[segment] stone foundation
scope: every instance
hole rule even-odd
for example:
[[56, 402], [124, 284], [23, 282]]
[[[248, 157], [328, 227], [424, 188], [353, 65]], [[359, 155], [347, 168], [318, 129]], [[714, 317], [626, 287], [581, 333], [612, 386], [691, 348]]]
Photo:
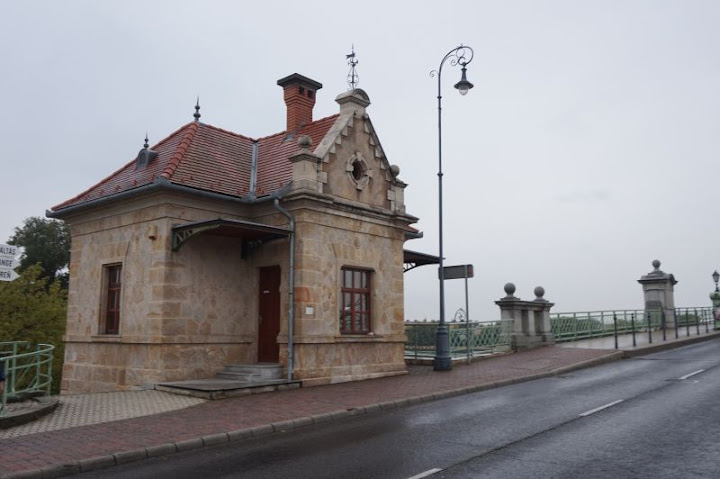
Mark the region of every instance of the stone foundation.
[[67, 343], [62, 379], [61, 390], [63, 394], [75, 394], [137, 389], [154, 385], [159, 382], [207, 378], [212, 377], [227, 364], [255, 362], [248, 356], [253, 350], [246, 344], [153, 344], [91, 343]]
[[303, 386], [312, 386], [406, 374], [407, 370], [404, 358], [404, 343], [377, 343], [314, 344], [304, 344], [296, 345], [296, 359], [294, 379], [302, 380]]

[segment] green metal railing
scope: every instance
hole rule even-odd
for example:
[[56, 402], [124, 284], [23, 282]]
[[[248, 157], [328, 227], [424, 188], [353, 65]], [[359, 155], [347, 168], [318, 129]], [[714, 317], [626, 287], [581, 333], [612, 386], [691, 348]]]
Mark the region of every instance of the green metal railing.
[[678, 328], [684, 328], [687, 336], [694, 333], [708, 332], [716, 327], [713, 317], [712, 308], [704, 307], [696, 308], [676, 308], [673, 315], [669, 317], [660, 310], [628, 310], [558, 313], [551, 313], [551, 326], [556, 342], [565, 342], [598, 337], [648, 333], [650, 342], [652, 342], [652, 331], [662, 331], [663, 339], [672, 334], [677, 338]]
[[[510, 336], [512, 321], [501, 321], [460, 323], [447, 323], [450, 346], [450, 354], [453, 359], [467, 358], [469, 360], [473, 357], [508, 351], [510, 347]], [[405, 328], [407, 339], [405, 346], [405, 358], [410, 359], [432, 359], [436, 352], [436, 339], [437, 322], [406, 323]]]
[[0, 396], [0, 417], [5, 413], [8, 400], [14, 400], [26, 397], [50, 394], [52, 382], [52, 366], [54, 346], [47, 344], [39, 344], [34, 347], [28, 341], [17, 341], [13, 342], [0, 342], [0, 364], [3, 368], [5, 376], [4, 388]]
[[[552, 332], [556, 342], [567, 342], [600, 337], [615, 337], [616, 349], [618, 344], [618, 335], [633, 335], [633, 346], [637, 335], [647, 335], [648, 342], [665, 340], [673, 335], [677, 339], [680, 331], [684, 336], [698, 335], [720, 329], [720, 321], [715, 321], [712, 308], [706, 307], [676, 308], [672, 314], [666, 316], [662, 310], [618, 310], [583, 312], [555, 313], [550, 314]], [[450, 354], [453, 359], [471, 358], [509, 350], [512, 327], [512, 320], [485, 322], [453, 322], [447, 323], [450, 345]], [[405, 322], [405, 329], [407, 339], [405, 346], [405, 359], [432, 359], [436, 353], [436, 340], [437, 322]]]

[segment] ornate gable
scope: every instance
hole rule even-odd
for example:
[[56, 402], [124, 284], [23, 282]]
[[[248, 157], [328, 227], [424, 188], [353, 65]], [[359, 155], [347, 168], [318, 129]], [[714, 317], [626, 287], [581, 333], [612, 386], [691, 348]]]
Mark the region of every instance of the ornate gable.
[[340, 114], [324, 138], [314, 151], [314, 155], [319, 163], [317, 178], [319, 192], [353, 202], [402, 214], [405, 212], [403, 194], [406, 185], [398, 179], [399, 167], [389, 164], [371, 121], [365, 109], [370, 103], [368, 96], [363, 90], [357, 89], [339, 95], [336, 100], [340, 105]]

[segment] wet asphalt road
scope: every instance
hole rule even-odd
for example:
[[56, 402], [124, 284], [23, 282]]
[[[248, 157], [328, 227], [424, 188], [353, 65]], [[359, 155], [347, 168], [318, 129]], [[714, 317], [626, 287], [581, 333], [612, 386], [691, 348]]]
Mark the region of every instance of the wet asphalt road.
[[720, 478], [720, 340], [708, 342], [539, 380], [366, 416], [353, 417], [346, 422], [302, 429], [258, 439], [157, 458], [77, 476], [85, 478], [320, 478], [381, 478], [404, 479], [413, 477], [450, 478], [671, 478]]

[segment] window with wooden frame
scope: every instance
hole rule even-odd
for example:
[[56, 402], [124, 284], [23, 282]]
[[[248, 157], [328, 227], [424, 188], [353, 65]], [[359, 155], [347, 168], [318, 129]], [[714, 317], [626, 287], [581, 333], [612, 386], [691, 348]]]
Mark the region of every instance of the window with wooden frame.
[[371, 317], [371, 271], [346, 267], [341, 269], [341, 289], [340, 312], [340, 334], [366, 334], [370, 333]]
[[101, 326], [101, 334], [115, 335], [119, 334], [120, 310], [122, 264], [111, 265], [105, 266], [105, 283], [103, 315], [103, 322]]

